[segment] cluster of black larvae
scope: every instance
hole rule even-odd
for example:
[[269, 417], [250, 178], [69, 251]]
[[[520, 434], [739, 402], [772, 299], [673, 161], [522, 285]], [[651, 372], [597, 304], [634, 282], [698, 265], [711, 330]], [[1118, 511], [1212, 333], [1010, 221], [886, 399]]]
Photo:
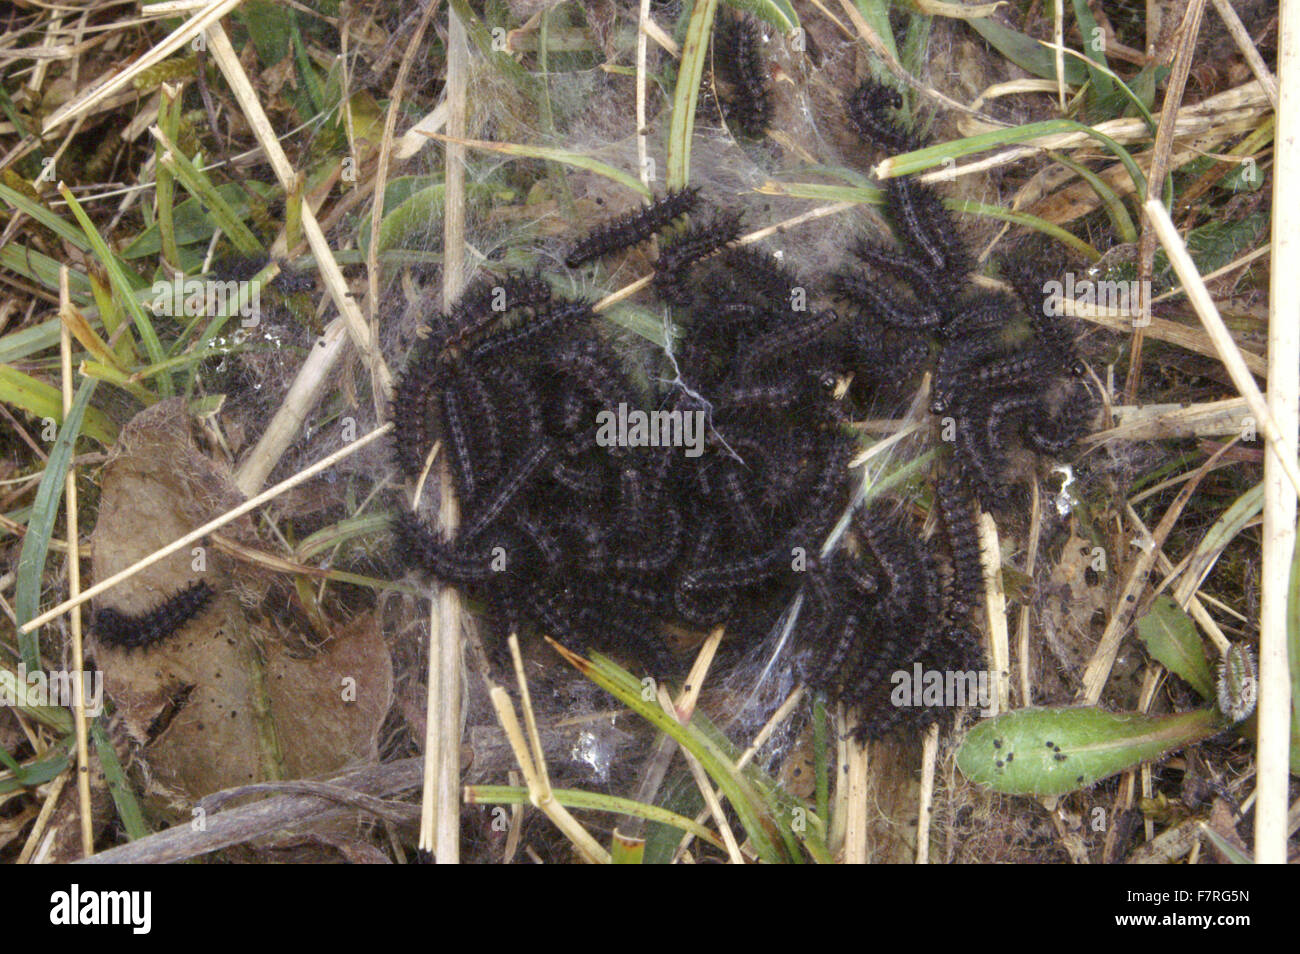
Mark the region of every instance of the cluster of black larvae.
[[[599, 228], [569, 253], [574, 264], [659, 236], [653, 288], [679, 330], [651, 383], [634, 386], [586, 302], [555, 297], [543, 277], [514, 274], [472, 285], [451, 314], [438, 317], [412, 353], [394, 399], [398, 462], [406, 477], [418, 478], [436, 441], [450, 461], [463, 519], [454, 540], [441, 540], [417, 514], [404, 511], [396, 525], [405, 562], [442, 581], [459, 584], [511, 627], [523, 624], [583, 647], [625, 647], [660, 665], [664, 623], [700, 630], [725, 625], [731, 646], [743, 651], [774, 631], [802, 593], [787, 645], [807, 683], [858, 709], [862, 736], [935, 719], [939, 711], [890, 699], [896, 671], [978, 669], [980, 655], [971, 622], [984, 591], [975, 507], [1001, 505], [1027, 454], [1064, 451], [1087, 427], [1092, 414], [1067, 329], [1027, 315], [1016, 298], [974, 291], [966, 279], [972, 264], [938, 195], [912, 179], [898, 179], [886, 187], [898, 245], [859, 245], [860, 265], [833, 276], [837, 311], [771, 253], [738, 245], [740, 216], [704, 206], [694, 190], [672, 192], [645, 209]], [[851, 501], [854, 412], [916, 382], [926, 368], [932, 372], [936, 430], [951, 435], [932, 495], [938, 529], [928, 541], [921, 533], [927, 508], [899, 499], [877, 499], [852, 514], [851, 532], [823, 557], [827, 537]], [[849, 102], [856, 126], [889, 130], [892, 95], [866, 87]], [[625, 428], [639, 414], [659, 441]]]

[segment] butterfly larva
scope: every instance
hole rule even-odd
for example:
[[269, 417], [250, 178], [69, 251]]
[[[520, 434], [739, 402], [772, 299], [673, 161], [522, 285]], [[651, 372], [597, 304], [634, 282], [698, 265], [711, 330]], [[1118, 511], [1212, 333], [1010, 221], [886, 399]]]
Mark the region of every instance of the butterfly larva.
[[678, 218], [694, 209], [698, 200], [698, 188], [686, 188], [667, 192], [647, 206], [609, 221], [595, 228], [568, 253], [565, 260], [567, 267], [575, 268], [585, 262], [644, 242]]
[[873, 145], [882, 145], [896, 152], [907, 151], [914, 147], [912, 138], [898, 121], [887, 113], [886, 109], [899, 109], [904, 105], [900, 92], [867, 79], [847, 98], [846, 109], [849, 120], [862, 138]]
[[1254, 658], [1249, 647], [1240, 643], [1233, 643], [1221, 661], [1216, 689], [1216, 699], [1219, 710], [1231, 723], [1239, 722], [1249, 717], [1257, 706], [1258, 682]]
[[734, 85], [734, 96], [727, 113], [747, 138], [760, 138], [771, 122], [772, 109], [764, 61], [761, 51], [761, 34], [755, 23], [748, 17], [742, 15], [720, 24], [719, 61], [725, 62]]
[[99, 608], [94, 615], [93, 629], [98, 638], [105, 644], [128, 650], [151, 647], [165, 640], [204, 609], [215, 594], [205, 581], [197, 581], [167, 598], [159, 606], [147, 613], [136, 615], [127, 614], [109, 607]]

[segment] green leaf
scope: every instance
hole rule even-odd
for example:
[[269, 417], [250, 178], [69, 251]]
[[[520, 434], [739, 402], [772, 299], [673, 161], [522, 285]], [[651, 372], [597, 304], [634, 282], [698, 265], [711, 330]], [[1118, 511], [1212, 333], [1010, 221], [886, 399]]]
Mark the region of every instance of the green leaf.
[[[62, 421], [62, 401], [61, 392], [49, 384], [18, 371], [4, 364], [0, 364], [0, 401], [23, 409], [37, 418], [49, 418], [56, 421]], [[114, 442], [117, 430], [104, 414], [96, 409], [91, 409], [86, 413], [83, 433], [107, 446]]]
[[667, 151], [666, 183], [669, 189], [684, 188], [689, 182], [690, 153], [696, 109], [702, 74], [718, 0], [699, 0], [692, 10], [682, 51], [674, 93]]
[[750, 14], [768, 23], [783, 33], [788, 33], [800, 26], [798, 15], [788, 0], [725, 0], [727, 5]]
[[1162, 594], [1154, 602], [1149, 612], [1137, 621], [1137, 634], [1153, 658], [1189, 683], [1207, 702], [1213, 702], [1215, 698], [1213, 675], [1205, 656], [1203, 643], [1190, 616], [1170, 596]]
[[[150, 318], [145, 312], [135, 295], [136, 284], [131, 281], [131, 275], [112, 253], [102, 236], [68, 189], [61, 186], [61, 192], [90, 242], [92, 248], [107, 272], [115, 293], [125, 305], [132, 318], [151, 362], [156, 364], [162, 361], [165, 355]], [[162, 377], [158, 383], [163, 397], [172, 396], [172, 383], [170, 377]]]
[[[1054, 51], [1026, 35], [987, 18], [967, 21], [989, 44], [1017, 65], [1034, 75], [1044, 79], [1055, 80], [1057, 75]], [[1066, 84], [1079, 87], [1089, 78], [1084, 65], [1075, 58], [1066, 56], [1064, 60], [1064, 75]]]
[[[204, 254], [217, 226], [215, 220], [197, 198], [191, 197], [173, 205], [172, 214], [172, 225], [176, 242], [181, 247], [204, 242]], [[161, 251], [161, 232], [157, 222], [142, 232], [122, 250], [121, 257], [127, 261], [155, 256]], [[247, 192], [238, 184], [228, 183], [217, 187], [215, 191], [239, 219], [246, 219], [250, 214]], [[263, 183], [249, 183], [251, 189], [261, 195], [265, 187]]]
[[22, 767], [12, 778], [0, 779], [0, 797], [30, 786], [37, 786], [48, 782], [67, 770], [74, 760], [72, 754], [72, 739], [64, 739], [46, 751], [41, 759]]
[[[22, 626], [37, 615], [44, 576], [44, 568], [50, 540], [65, 489], [65, 479], [86, 409], [98, 383], [91, 379], [84, 379], [76, 392], [68, 415], [50, 452], [32, 509], [18, 562], [15, 593], [15, 613], [18, 625]], [[41, 669], [38, 629], [18, 637], [20, 655], [30, 673]]]
[[1223, 726], [1213, 709], [1166, 716], [1150, 716], [1138, 713], [1113, 713], [1094, 708], [1031, 708], [1013, 711], [978, 724], [966, 736], [957, 755], [957, 766], [970, 781], [1002, 793], [1040, 796], [1061, 795], [1095, 783], [1148, 760], [1156, 759], [1220, 732]]
[[[385, 214], [379, 228], [378, 247], [381, 251], [396, 247], [407, 247], [432, 230], [440, 232], [445, 198], [445, 184], [435, 183], [413, 193]], [[369, 229], [363, 229], [361, 247], [368, 250], [369, 238]]]
[[1083, 42], [1083, 54], [1089, 61], [1087, 67], [1092, 85], [1098, 101], [1110, 100], [1115, 96], [1116, 90], [1113, 82], [1106, 71], [1098, 69], [1091, 65], [1094, 62], [1108, 66], [1103, 50], [1093, 49], [1093, 38], [1101, 36], [1101, 31], [1088, 6], [1087, 0], [1072, 0], [1076, 18]]

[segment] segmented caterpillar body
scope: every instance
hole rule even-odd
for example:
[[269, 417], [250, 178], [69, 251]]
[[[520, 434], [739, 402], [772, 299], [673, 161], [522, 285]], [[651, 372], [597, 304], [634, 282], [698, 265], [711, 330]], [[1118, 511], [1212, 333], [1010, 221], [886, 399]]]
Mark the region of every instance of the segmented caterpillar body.
[[575, 268], [586, 262], [644, 242], [678, 218], [692, 211], [698, 202], [698, 188], [684, 188], [671, 191], [656, 199], [649, 205], [609, 221], [594, 229], [566, 254], [565, 263], [569, 268]]
[[215, 594], [206, 581], [197, 581], [169, 597], [154, 609], [144, 614], [132, 615], [106, 606], [96, 610], [92, 628], [99, 640], [108, 645], [127, 650], [148, 648], [163, 642], [203, 610]]

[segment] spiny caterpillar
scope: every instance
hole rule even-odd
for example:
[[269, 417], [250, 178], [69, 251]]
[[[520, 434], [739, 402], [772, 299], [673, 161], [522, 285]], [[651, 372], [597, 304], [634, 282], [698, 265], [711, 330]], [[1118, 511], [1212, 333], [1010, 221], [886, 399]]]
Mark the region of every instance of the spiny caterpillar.
[[106, 606], [96, 610], [93, 623], [93, 632], [105, 644], [127, 650], [152, 647], [167, 639], [205, 608], [215, 593], [205, 581], [197, 581], [169, 597], [156, 608], [145, 614], [130, 615]]
[[716, 49], [719, 63], [724, 63], [733, 85], [733, 99], [728, 105], [728, 115], [745, 137], [755, 139], [762, 136], [771, 123], [772, 107], [769, 95], [765, 65], [761, 49], [761, 33], [755, 22], [746, 15], [720, 21]]
[[570, 250], [565, 259], [566, 267], [575, 268], [587, 261], [624, 249], [629, 248], [648, 240], [675, 220], [693, 210], [697, 204], [698, 188], [686, 188], [670, 191], [649, 205], [604, 223], [593, 230]]

